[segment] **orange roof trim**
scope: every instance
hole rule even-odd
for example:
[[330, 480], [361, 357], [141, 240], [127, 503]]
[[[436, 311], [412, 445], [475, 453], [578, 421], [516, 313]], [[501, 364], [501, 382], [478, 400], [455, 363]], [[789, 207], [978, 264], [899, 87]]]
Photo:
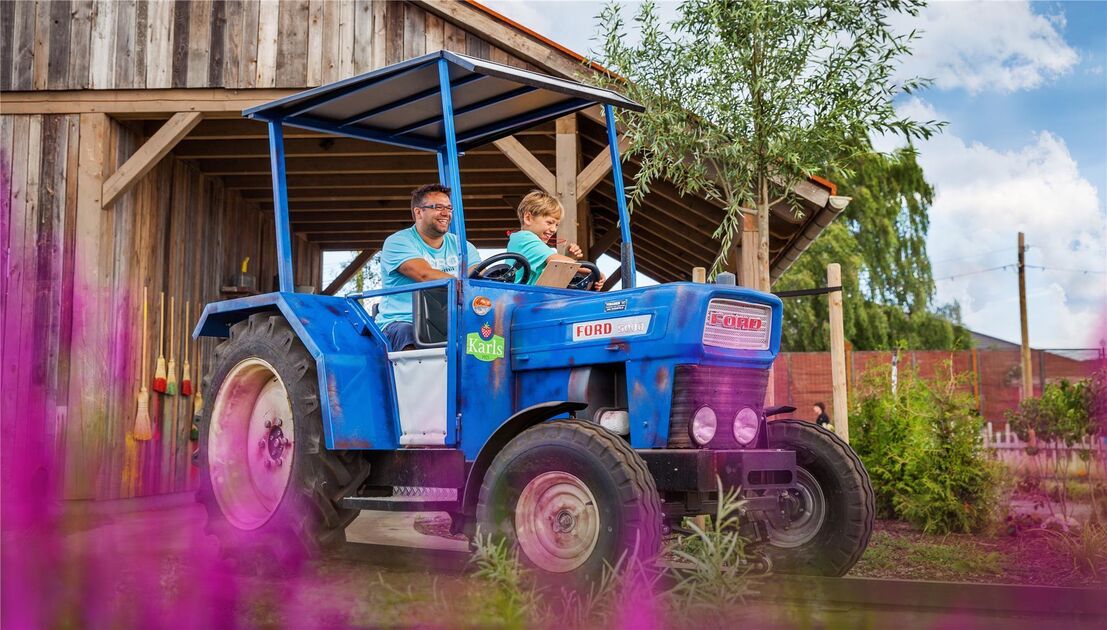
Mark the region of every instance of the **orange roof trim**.
[[815, 175], [811, 175], [809, 179], [829, 189], [831, 195], [833, 196], [837, 195], [837, 187], [834, 183], [829, 180], [819, 176]]

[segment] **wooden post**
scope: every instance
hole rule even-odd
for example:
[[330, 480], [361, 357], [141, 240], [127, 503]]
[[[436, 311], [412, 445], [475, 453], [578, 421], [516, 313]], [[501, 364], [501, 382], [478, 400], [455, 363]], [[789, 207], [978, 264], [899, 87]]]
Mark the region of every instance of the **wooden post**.
[[[692, 271], [692, 282], [699, 283], [706, 283], [706, 269], [702, 267], [694, 267]], [[694, 517], [693, 518], [693, 522], [702, 530], [706, 530], [707, 524], [705, 515], [699, 515]]]
[[1031, 358], [1028, 335], [1028, 326], [1026, 300], [1025, 269], [1025, 251], [1024, 232], [1018, 232], [1018, 281], [1021, 337], [1022, 399], [1033, 397], [1033, 388]]
[[[829, 293], [829, 310], [833, 415], [832, 422], [838, 435], [845, 441], [849, 443], [845, 350], [842, 292], [840, 290]], [[827, 287], [841, 287], [841, 269], [839, 263], [832, 263], [827, 266]]]
[[579, 244], [587, 254], [589, 247], [587, 225], [587, 217], [582, 215], [577, 193], [580, 147], [575, 113], [556, 120], [556, 137], [555, 141], [556, 165], [555, 171], [556, 195], [564, 209], [564, 215], [558, 230], [558, 238]]
[[741, 252], [739, 280], [742, 286], [759, 289], [758, 259], [758, 244], [757, 215], [750, 213], [744, 213], [742, 217]]

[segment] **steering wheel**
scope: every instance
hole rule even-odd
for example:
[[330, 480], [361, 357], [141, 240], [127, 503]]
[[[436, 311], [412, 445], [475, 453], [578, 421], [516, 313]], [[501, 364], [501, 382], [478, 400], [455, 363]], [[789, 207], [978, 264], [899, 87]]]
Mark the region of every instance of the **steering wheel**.
[[[577, 275], [570, 281], [567, 288], [582, 290], [591, 290], [601, 276], [601, 272], [594, 263], [587, 261], [578, 261], [580, 265]], [[585, 276], [581, 273], [585, 271], [589, 272]]]
[[[470, 279], [483, 279], [508, 283], [528, 284], [533, 272], [528, 262], [522, 255], [511, 252], [504, 252], [490, 257], [480, 262], [470, 274]], [[523, 273], [522, 277], [516, 282], [516, 273], [521, 268]], [[510, 260], [516, 264], [507, 264], [493, 265]]]

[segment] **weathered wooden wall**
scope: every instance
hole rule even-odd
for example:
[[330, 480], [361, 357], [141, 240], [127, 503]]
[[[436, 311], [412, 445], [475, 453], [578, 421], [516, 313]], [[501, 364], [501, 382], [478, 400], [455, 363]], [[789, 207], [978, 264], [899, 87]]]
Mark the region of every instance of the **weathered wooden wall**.
[[[2, 256], [2, 347], [0, 351], [0, 389], [5, 417], [3, 443], [5, 467], [21, 450], [45, 450], [64, 473], [64, 498], [114, 498], [183, 490], [189, 486], [192, 399], [152, 394], [157, 434], [153, 441], [135, 443], [132, 434], [142, 362], [147, 365], [147, 380], [151, 380], [158, 351], [158, 292], [174, 297], [176, 331], [166, 338], [167, 351], [183, 366], [185, 303], [194, 322], [204, 303], [227, 297], [219, 293], [225, 276], [232, 274], [247, 255], [262, 290], [269, 290], [275, 270], [273, 218], [181, 159], [167, 157], [130, 193], [108, 209], [99, 209], [99, 181], [125, 161], [143, 141], [135, 132], [99, 113], [67, 116], [0, 116], [0, 252]], [[295, 283], [320, 287], [321, 263], [318, 249], [297, 239]], [[188, 348], [196, 386], [210, 350], [210, 341]], [[150, 313], [146, 356], [141, 356], [142, 286], [148, 287]]]
[[321, 85], [435, 50], [447, 49], [522, 67], [531, 67], [477, 35], [408, 3], [383, 0], [328, 1], [324, 0], [169, 0], [11, 0], [0, 3], [0, 90], [143, 89], [201, 87], [253, 88], [297, 88]]

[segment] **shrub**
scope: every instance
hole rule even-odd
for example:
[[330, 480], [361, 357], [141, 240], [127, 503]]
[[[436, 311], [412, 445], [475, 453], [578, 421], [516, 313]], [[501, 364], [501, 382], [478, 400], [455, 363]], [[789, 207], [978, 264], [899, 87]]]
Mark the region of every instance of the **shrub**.
[[881, 366], [866, 373], [854, 399], [850, 423], [856, 426], [853, 446], [865, 464], [873, 484], [879, 516], [904, 519], [928, 533], [977, 532], [991, 521], [995, 509], [999, 479], [995, 467], [985, 455], [980, 434], [982, 423], [976, 412], [973, 398], [961, 387], [964, 378], [953, 374], [948, 364], [931, 378], [922, 378], [915, 369], [900, 369], [897, 386], [893, 392], [890, 366]]

